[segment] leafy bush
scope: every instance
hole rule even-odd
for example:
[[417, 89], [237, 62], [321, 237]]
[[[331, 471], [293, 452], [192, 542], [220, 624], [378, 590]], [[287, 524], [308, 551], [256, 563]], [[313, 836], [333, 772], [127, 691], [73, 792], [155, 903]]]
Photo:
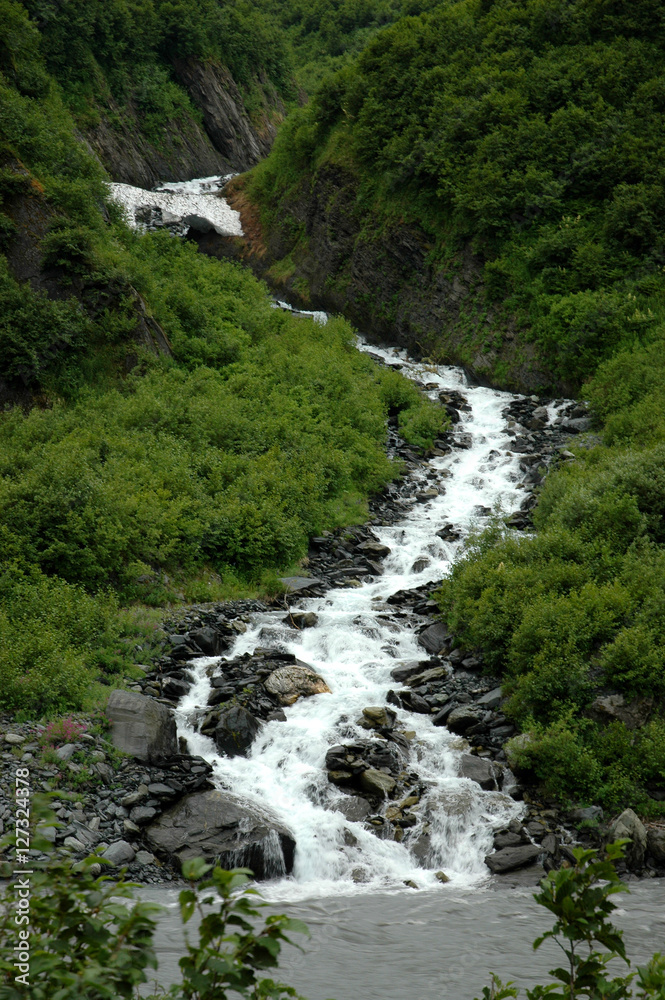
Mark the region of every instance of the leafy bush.
[[[656, 952], [646, 966], [624, 976], [613, 975], [608, 963], [617, 958], [629, 965], [622, 934], [610, 921], [609, 916], [617, 908], [611, 897], [617, 893], [630, 891], [617, 875], [614, 865], [622, 856], [626, 841], [618, 841], [607, 846], [605, 858], [599, 859], [595, 850], [574, 849], [575, 865], [552, 872], [540, 882], [540, 890], [533, 898], [557, 917], [553, 928], [535, 940], [533, 946], [535, 951], [547, 940], [554, 940], [564, 952], [568, 963], [551, 971], [550, 975], [555, 981], [546, 986], [540, 985], [526, 992], [527, 1000], [542, 1000], [546, 995], [561, 1000], [576, 1000], [583, 997], [613, 1000], [629, 1000], [635, 995], [642, 1000], [651, 997], [660, 1000], [665, 994], [665, 957]], [[483, 1000], [505, 1000], [519, 996], [513, 982], [504, 984], [494, 975], [491, 986], [483, 989]], [[631, 985], [637, 976], [638, 993], [634, 994]]]

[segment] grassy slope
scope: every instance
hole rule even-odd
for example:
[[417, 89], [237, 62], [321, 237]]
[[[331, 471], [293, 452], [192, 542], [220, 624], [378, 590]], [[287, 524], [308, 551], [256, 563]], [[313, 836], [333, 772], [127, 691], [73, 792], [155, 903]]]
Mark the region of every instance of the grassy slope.
[[[80, 707], [101, 698], [104, 684], [118, 683], [135, 655], [143, 661], [156, 615], [139, 609], [178, 600], [220, 599], [275, 588], [277, 573], [293, 566], [306, 551], [308, 534], [364, 518], [366, 495], [396, 474], [383, 451], [388, 409], [405, 411], [413, 440], [425, 444], [438, 432], [442, 418], [404, 379], [380, 371], [352, 348], [352, 330], [338, 319], [325, 327], [273, 310], [265, 288], [243, 269], [199, 256], [193, 247], [163, 234], [140, 236], [129, 230], [107, 199], [103, 173], [78, 140], [71, 116], [41, 56], [40, 39], [18, 3], [0, 0], [6, 31], [0, 55], [1, 229], [6, 256], [0, 256], [0, 351], [5, 395], [38, 405], [6, 407], [0, 422], [0, 707], [34, 714]], [[171, 343], [172, 356], [155, 356], [135, 343], [142, 308], [160, 325]], [[33, 284], [16, 281], [13, 266], [32, 261]]]
[[[630, 804], [650, 814], [661, 813], [665, 779], [665, 563], [663, 451], [665, 434], [665, 177], [661, 153], [663, 143], [665, 12], [656, 1], [467, 0], [445, 3], [429, 15], [403, 21], [378, 35], [357, 61], [323, 84], [309, 105], [288, 120], [271, 157], [255, 170], [251, 184], [268, 226], [279, 225], [280, 203], [329, 164], [339, 162], [356, 173], [368, 227], [379, 236], [386, 219], [402, 209], [434, 238], [444, 273], [462, 245], [470, 243], [486, 262], [480, 307], [500, 307], [516, 316], [522, 341], [536, 344], [555, 373], [592, 401], [601, 443], [573, 449], [577, 457], [549, 476], [536, 512], [537, 538], [513, 538], [500, 525], [473, 541], [440, 594], [442, 611], [463, 643], [482, 650], [511, 693], [510, 711], [531, 738], [514, 756], [556, 799], [600, 802], [609, 809]], [[643, 722], [637, 727], [592, 721], [588, 707], [599, 692], [620, 694], [639, 705]]]

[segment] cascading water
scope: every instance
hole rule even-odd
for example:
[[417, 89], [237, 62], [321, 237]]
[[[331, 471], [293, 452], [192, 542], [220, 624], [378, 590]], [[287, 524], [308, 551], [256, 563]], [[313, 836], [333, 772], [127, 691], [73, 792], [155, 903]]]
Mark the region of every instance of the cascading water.
[[[389, 526], [372, 525], [375, 536], [391, 550], [380, 577], [365, 577], [361, 586], [330, 589], [324, 597], [302, 601], [300, 610], [316, 612], [318, 624], [301, 632], [284, 623], [284, 612], [257, 613], [227, 655], [229, 659], [260, 648], [292, 653], [322, 675], [332, 692], [300, 699], [286, 710], [286, 721], [267, 721], [247, 756], [220, 756], [213, 740], [200, 734], [196, 728], [211, 693], [210, 668], [225, 663], [221, 658], [202, 657], [188, 664], [196, 680], [177, 708], [179, 731], [192, 751], [213, 763], [216, 781], [240, 800], [274, 816], [293, 833], [297, 846], [293, 876], [273, 882], [267, 893], [275, 898], [299, 898], [400, 887], [406, 882], [422, 888], [440, 886], [435, 873], [441, 868], [457, 885], [474, 884], [488, 875], [482, 858], [491, 850], [493, 830], [504, 827], [520, 813], [521, 805], [500, 791], [483, 791], [477, 783], [457, 776], [459, 756], [467, 744], [442, 727], [433, 727], [429, 717], [400, 710], [397, 723], [410, 748], [404, 771], [408, 785], [410, 767], [418, 793], [408, 807], [414, 826], [401, 841], [379, 838], [364, 818], [353, 818], [349, 795], [329, 782], [324, 760], [331, 747], [369, 736], [357, 723], [364, 707], [385, 705], [388, 691], [395, 685], [390, 672], [399, 662], [423, 659], [413, 626], [384, 602], [394, 593], [436, 582], [447, 573], [463, 539], [487, 508], [513, 511], [524, 497], [518, 454], [510, 453], [510, 433], [502, 411], [517, 398], [508, 393], [468, 385], [462, 369], [416, 363], [397, 350], [371, 347], [359, 338], [357, 345], [425, 386], [433, 398], [443, 390], [463, 390], [470, 407], [455, 429], [465, 445], [410, 472], [410, 478], [432, 499], [406, 507], [403, 520]], [[233, 236], [242, 233], [239, 217], [220, 195], [227, 177], [166, 184], [153, 193], [115, 183], [111, 195], [123, 205], [131, 224], [145, 229], [166, 226], [175, 234], [184, 234], [190, 226]], [[435, 532], [451, 522], [460, 541], [444, 541]], [[325, 313], [308, 313], [317, 322], [326, 322]], [[549, 419], [555, 418], [556, 404], [550, 404]]]
[[[189, 665], [196, 673], [196, 682], [178, 706], [179, 733], [187, 739], [190, 750], [212, 762], [217, 783], [248, 803], [268, 810], [294, 833], [297, 846], [294, 875], [268, 887], [268, 896], [284, 899], [367, 891], [413, 883], [422, 888], [438, 885], [435, 872], [442, 868], [455, 884], [470, 884], [488, 876], [483, 857], [492, 847], [492, 832], [519, 814], [521, 805], [499, 791], [484, 791], [474, 782], [457, 776], [459, 755], [466, 743], [443, 728], [434, 728], [429, 717], [401, 710], [398, 723], [410, 734], [410, 759], [426, 792], [412, 809], [419, 827], [403, 842], [379, 839], [364, 822], [347, 819], [349, 796], [328, 781], [324, 761], [330, 746], [368, 737], [357, 721], [366, 706], [385, 706], [387, 693], [394, 683], [389, 674], [397, 662], [423, 659], [415, 633], [401, 620], [398, 626], [386, 599], [396, 592], [439, 580], [447, 573], [461, 542], [445, 542], [434, 533], [445, 523], [452, 522], [463, 538], [477, 521], [477, 508], [515, 509], [524, 496], [520, 483], [519, 456], [508, 453], [510, 440], [502, 411], [514, 396], [487, 388], [467, 386], [461, 369], [418, 364], [394, 350], [371, 347], [359, 340], [358, 347], [381, 357], [386, 364], [398, 364], [404, 374], [427, 384], [431, 396], [445, 389], [463, 389], [470, 407], [456, 428], [469, 446], [431, 460], [413, 474], [425, 487], [441, 489], [427, 504], [416, 503], [398, 524], [372, 527], [376, 536], [391, 549], [381, 576], [369, 579], [359, 587], [330, 589], [324, 597], [302, 601], [298, 609], [317, 613], [318, 625], [299, 632], [283, 622], [284, 612], [256, 613], [227, 656], [231, 658], [264, 647], [294, 654], [324, 677], [332, 692], [300, 699], [286, 710], [287, 720], [267, 722], [247, 756], [221, 757], [212, 740], [195, 731], [195, 721], [210, 695], [209, 666], [222, 661], [203, 658]], [[419, 831], [427, 829], [427, 850], [418, 852]]]

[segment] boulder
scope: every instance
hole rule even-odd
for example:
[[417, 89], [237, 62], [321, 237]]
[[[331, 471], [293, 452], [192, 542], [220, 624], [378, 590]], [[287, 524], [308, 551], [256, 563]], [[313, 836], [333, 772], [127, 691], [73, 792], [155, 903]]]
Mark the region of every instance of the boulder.
[[111, 736], [114, 745], [122, 751], [146, 763], [155, 763], [177, 754], [178, 749], [175, 720], [169, 708], [153, 699], [137, 693], [117, 689], [112, 691], [107, 704], [106, 712], [112, 724]]
[[264, 682], [266, 690], [271, 694], [277, 697], [281, 705], [287, 706], [292, 704], [301, 696], [310, 696], [322, 693], [330, 693], [330, 689], [324, 679], [311, 668], [305, 664], [281, 667], [271, 673]]
[[428, 661], [406, 661], [399, 664], [391, 670], [391, 677], [396, 681], [400, 683], [405, 682], [409, 678], [420, 673], [429, 666]]
[[205, 654], [209, 656], [215, 656], [219, 655], [227, 649], [229, 645], [229, 641], [213, 628], [206, 626], [189, 633], [189, 638], [194, 641], [200, 650]]
[[632, 809], [627, 808], [611, 824], [609, 830], [609, 840], [613, 841], [623, 838], [628, 838], [631, 842], [626, 848], [625, 857], [628, 868], [642, 868], [647, 845], [647, 830], [639, 818]]
[[494, 790], [500, 788], [501, 772], [499, 766], [490, 760], [469, 754], [462, 754], [459, 764], [459, 776], [469, 779], [479, 784], [483, 790]]
[[633, 729], [645, 725], [648, 721], [651, 715], [653, 707], [653, 699], [639, 698], [627, 703], [621, 694], [612, 694], [598, 697], [587, 707], [587, 714], [596, 721], [603, 722], [609, 722], [617, 720], [625, 724], [628, 728]]
[[447, 728], [452, 732], [461, 735], [481, 720], [482, 713], [472, 705], [463, 705], [453, 710], [448, 717], [447, 722]]
[[393, 729], [396, 719], [396, 713], [388, 707], [365, 707], [362, 711], [363, 718], [358, 723], [365, 728], [376, 729]]
[[282, 583], [288, 593], [304, 592], [323, 583], [320, 579], [304, 577], [288, 577], [286, 578], [280, 578], [280, 583]]
[[227, 756], [231, 757], [239, 755], [247, 756], [253, 742], [262, 727], [260, 722], [246, 709], [241, 706], [234, 706], [220, 713], [218, 722], [214, 731], [214, 739], [219, 750]]
[[359, 796], [347, 796], [340, 802], [334, 803], [334, 809], [342, 813], [348, 821], [357, 822], [364, 820], [371, 811], [370, 803], [365, 799]]
[[451, 638], [450, 634], [444, 624], [439, 622], [432, 625], [425, 629], [418, 637], [418, 643], [431, 654], [436, 655], [445, 650]]
[[361, 543], [356, 547], [360, 552], [372, 559], [379, 559], [387, 557], [391, 551], [390, 547], [379, 542], [370, 540]]
[[500, 874], [524, 867], [535, 862], [541, 852], [541, 848], [537, 845], [531, 844], [523, 844], [525, 845], [505, 848], [485, 857], [485, 865], [495, 874]]
[[312, 612], [291, 612], [287, 617], [282, 620], [284, 624], [295, 626], [297, 628], [302, 630], [307, 628], [316, 627], [318, 623], [318, 616]]
[[647, 837], [647, 844], [648, 852], [655, 862], [660, 865], [665, 864], [665, 828], [661, 827], [653, 827], [648, 830]]
[[219, 863], [223, 868], [249, 867], [260, 880], [290, 873], [293, 867], [295, 841], [290, 831], [272, 817], [222, 791], [214, 790], [186, 795], [147, 829], [146, 836], [149, 846], [155, 854], [180, 863], [191, 858], [201, 857]]
[[103, 852], [102, 857], [109, 861], [112, 866], [116, 867], [133, 862], [135, 857], [135, 852], [131, 845], [124, 840], [120, 840], [112, 844]]
[[502, 700], [502, 688], [499, 686], [486, 693], [477, 700], [476, 704], [484, 709], [493, 710], [498, 708]]
[[393, 791], [397, 784], [394, 778], [385, 772], [370, 768], [361, 773], [359, 780], [360, 787], [369, 794], [377, 796], [385, 797]]

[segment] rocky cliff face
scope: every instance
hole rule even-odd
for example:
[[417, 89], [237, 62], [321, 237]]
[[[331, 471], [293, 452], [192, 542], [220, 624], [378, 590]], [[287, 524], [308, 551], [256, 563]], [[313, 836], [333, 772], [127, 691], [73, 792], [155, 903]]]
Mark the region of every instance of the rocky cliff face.
[[245, 170], [257, 163], [269, 150], [285, 108], [267, 80], [258, 81], [263, 97], [261, 110], [250, 118], [239, 89], [226, 67], [211, 62], [203, 63], [193, 60], [181, 60], [174, 65], [176, 77], [202, 115], [202, 123], [193, 118], [164, 123], [163, 135], [157, 144], [141, 133], [138, 115], [130, 109], [121, 116], [113, 106], [105, 110], [98, 124], [86, 133], [86, 140], [114, 180], [149, 189], [167, 180], [183, 180]]
[[368, 210], [359, 207], [356, 177], [340, 166], [324, 165], [313, 178], [289, 195], [273, 216], [280, 221], [269, 228], [261, 225], [258, 211], [246, 195], [244, 178], [235, 179], [225, 192], [231, 205], [241, 212], [245, 240], [226, 240], [223, 247], [212, 238], [197, 240], [206, 252], [238, 255], [293, 302], [344, 314], [370, 339], [398, 344], [421, 356], [431, 355], [440, 361], [463, 365], [480, 382], [526, 392], [549, 390], [559, 392], [533, 345], [520, 340], [512, 318], [487, 308], [483, 315], [477, 304], [481, 301], [483, 264], [468, 246], [452, 266], [443, 266], [434, 259], [432, 239], [418, 226], [397, 221], [378, 227]]

